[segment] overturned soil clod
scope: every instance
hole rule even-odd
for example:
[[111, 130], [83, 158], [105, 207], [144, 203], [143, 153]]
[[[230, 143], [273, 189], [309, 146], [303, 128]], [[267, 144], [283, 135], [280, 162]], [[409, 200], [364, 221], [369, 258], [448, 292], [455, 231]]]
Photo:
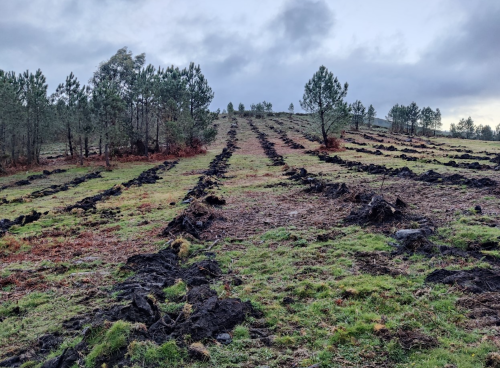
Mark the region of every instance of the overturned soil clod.
[[198, 239], [200, 238], [202, 232], [208, 228], [217, 217], [214, 211], [207, 206], [197, 201], [193, 201], [183, 213], [173, 219], [162, 232], [162, 236], [168, 237], [169, 236], [187, 233]]
[[458, 270], [454, 271], [443, 269], [439, 269], [434, 271], [427, 276], [425, 280], [426, 282], [439, 283], [458, 286], [464, 290], [473, 293], [498, 292], [500, 291], [500, 275], [497, 271], [481, 268], [475, 268], [468, 270]]
[[22, 226], [37, 221], [42, 215], [43, 214], [38, 212], [34, 210], [29, 214], [27, 215], [23, 215], [19, 216], [13, 220], [5, 219], [0, 220], [0, 237], [4, 235], [5, 235], [10, 228], [15, 225]]
[[[210, 281], [222, 276], [221, 270], [216, 260], [203, 260], [185, 268], [180, 266], [180, 259], [175, 250], [169, 248], [153, 254], [143, 254], [130, 257], [126, 264], [126, 268], [135, 272], [135, 274], [116, 286], [111, 290], [118, 293], [118, 299], [129, 303], [116, 305], [96, 313], [90, 318], [85, 316], [72, 318], [71, 326], [78, 320], [76, 330], [81, 329], [84, 323], [91, 325], [90, 329], [98, 329], [106, 323], [121, 320], [144, 324], [145, 328], [133, 330], [127, 340], [153, 341], [159, 345], [174, 338], [179, 346], [185, 346], [185, 339], [188, 335], [191, 341], [200, 341], [206, 339], [215, 339], [219, 334], [228, 333], [237, 325], [243, 322], [247, 316], [261, 317], [261, 314], [254, 310], [251, 304], [235, 298], [218, 299], [217, 292], [209, 288]], [[165, 302], [163, 288], [174, 285], [181, 280], [187, 285], [186, 295], [177, 298], [187, 306], [178, 311], [166, 313], [161, 312], [157, 302]], [[45, 362], [44, 367], [68, 367], [77, 362], [82, 362], [88, 350], [86, 337], [81, 345], [64, 351], [62, 355]], [[112, 363], [117, 364], [129, 363], [126, 349], [121, 349], [112, 356]], [[106, 363], [111, 364], [108, 356]]]
[[398, 221], [402, 219], [402, 213], [400, 209], [385, 200], [382, 196], [374, 195], [368, 204], [363, 206], [357, 210], [352, 211], [349, 216], [345, 220], [349, 223], [356, 223], [361, 225], [368, 224], [380, 224], [390, 222]]

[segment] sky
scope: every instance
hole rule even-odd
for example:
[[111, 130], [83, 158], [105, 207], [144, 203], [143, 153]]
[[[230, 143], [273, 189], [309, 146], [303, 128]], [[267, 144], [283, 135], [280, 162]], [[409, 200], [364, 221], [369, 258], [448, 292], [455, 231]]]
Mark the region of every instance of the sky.
[[84, 85], [89, 80], [99, 63], [108, 59], [119, 49], [125, 46], [135, 54], [146, 53], [146, 62], [158, 66], [186, 66], [192, 61], [199, 64], [215, 94], [211, 109], [225, 108], [230, 100], [235, 105], [241, 102], [247, 106], [264, 100], [272, 102], [274, 111], [286, 111], [291, 102], [299, 112], [304, 86], [321, 65], [326, 66], [342, 83], [349, 82], [347, 101], [361, 100], [366, 107], [373, 103], [379, 118], [384, 118], [393, 104], [410, 104], [413, 100], [421, 107], [441, 108], [444, 128], [462, 118], [472, 117], [476, 124], [489, 124], [494, 129], [500, 122], [500, 0], [321, 0], [97, 0], [0, 0], [0, 69], [17, 72], [42, 70], [52, 92], [72, 71]]

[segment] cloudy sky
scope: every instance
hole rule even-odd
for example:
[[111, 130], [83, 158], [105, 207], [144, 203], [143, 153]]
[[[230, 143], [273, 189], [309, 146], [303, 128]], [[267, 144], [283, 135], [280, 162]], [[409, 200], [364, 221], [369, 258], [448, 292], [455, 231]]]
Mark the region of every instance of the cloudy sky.
[[286, 110], [291, 101], [298, 108], [305, 84], [322, 63], [342, 82], [349, 82], [348, 101], [360, 100], [366, 105], [373, 104], [382, 119], [394, 103], [408, 104], [415, 100], [419, 106], [441, 107], [445, 127], [463, 117], [472, 116], [476, 123], [494, 126], [500, 123], [500, 0], [209, 0], [39, 0], [0, 0], [0, 69], [19, 72], [41, 68], [47, 78], [51, 92], [72, 71], [85, 84], [99, 63], [109, 58], [120, 48], [126, 46], [135, 54], [146, 52], [147, 63], [185, 67], [190, 61], [199, 63], [215, 93], [212, 108], [223, 108], [230, 101], [247, 105], [264, 100], [271, 101], [275, 111]]

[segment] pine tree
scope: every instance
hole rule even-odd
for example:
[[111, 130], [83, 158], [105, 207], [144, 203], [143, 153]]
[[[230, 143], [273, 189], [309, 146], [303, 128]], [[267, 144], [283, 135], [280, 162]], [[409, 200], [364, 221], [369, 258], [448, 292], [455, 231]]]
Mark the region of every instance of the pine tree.
[[367, 111], [367, 117], [366, 115], [368, 128], [372, 129], [371, 128], [374, 123], [376, 115], [376, 112], [372, 104], [371, 103]]
[[359, 130], [359, 125], [363, 124], [363, 122], [366, 116], [366, 109], [362, 103], [358, 100], [356, 100], [351, 106], [352, 122], [355, 126], [355, 130]]
[[316, 122], [321, 133], [325, 146], [328, 146], [328, 138], [331, 133], [342, 128], [348, 123], [349, 115], [349, 108], [346, 102], [342, 101], [347, 96], [348, 85], [346, 82], [343, 88], [337, 78], [322, 65], [313, 76], [305, 85], [303, 98], [300, 102], [302, 108], [313, 115], [313, 118]]

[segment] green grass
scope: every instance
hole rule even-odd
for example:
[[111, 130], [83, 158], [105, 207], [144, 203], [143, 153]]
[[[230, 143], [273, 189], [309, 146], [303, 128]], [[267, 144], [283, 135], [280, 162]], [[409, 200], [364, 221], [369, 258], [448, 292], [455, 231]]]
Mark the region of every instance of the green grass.
[[118, 321], [113, 323], [109, 329], [101, 329], [95, 333], [90, 342], [95, 344], [90, 352], [85, 359], [85, 364], [87, 368], [92, 368], [96, 367], [97, 360], [100, 358], [104, 358], [118, 351], [118, 350], [127, 346], [127, 340], [132, 328], [132, 324], [122, 321]]
[[[456, 306], [456, 301], [464, 295], [450, 286], [425, 283], [425, 277], [436, 268], [460, 269], [487, 265], [478, 260], [449, 257], [388, 256], [390, 266], [403, 272], [398, 276], [372, 276], [362, 271], [356, 258], [356, 252], [392, 252], [390, 235], [399, 225], [385, 229], [348, 226], [336, 221], [334, 226], [319, 224], [307, 226], [289, 225], [252, 229], [254, 234], [242, 239], [222, 238], [213, 249], [223, 271], [231, 274], [210, 284], [221, 298], [232, 297], [248, 301], [265, 316], [260, 320], [251, 317], [231, 331], [233, 342], [228, 345], [217, 344], [211, 338], [204, 342], [210, 352], [210, 360], [204, 362], [191, 360], [183, 343], [191, 343], [189, 336], [182, 342], [168, 341], [162, 344], [141, 340], [139, 331], [145, 327], [122, 321], [92, 327], [90, 336], [67, 335], [62, 346], [50, 353], [47, 359], [60, 355], [64, 348], [74, 346], [85, 338], [90, 348], [85, 360], [86, 367], [97, 367], [118, 351], [126, 353], [132, 367], [250, 367], [266, 365], [270, 367], [308, 367], [316, 363], [323, 367], [336, 367], [391, 364], [396, 367], [482, 367], [488, 353], [498, 350], [492, 342], [494, 330], [467, 328], [468, 311]], [[137, 176], [140, 172], [157, 164], [153, 162], [117, 164], [111, 172], [103, 172], [103, 179], [92, 180], [68, 191], [29, 202], [1, 206], [2, 217], [13, 218], [32, 209], [51, 212], [35, 223], [11, 229], [11, 236], [0, 239], [0, 254], [7, 262], [0, 264], [0, 277], [4, 278], [22, 272], [44, 279], [34, 290], [16, 297], [17, 285], [5, 285], [1, 291], [13, 298], [0, 304], [0, 357], [31, 345], [44, 333], [64, 333], [61, 322], [73, 316], [88, 313], [115, 303], [110, 286], [130, 275], [124, 266], [126, 257], [101, 259], [101, 246], [111, 240], [130, 243], [132, 254], [165, 248], [167, 239], [157, 236], [167, 223], [187, 207], [181, 202], [187, 191], [195, 185], [202, 172], [225, 145], [227, 122], [222, 122], [220, 137], [206, 154], [182, 159], [174, 169], [160, 174], [163, 178], [155, 184], [124, 190], [122, 195], [98, 204], [96, 213], [76, 214], [61, 212], [61, 208]], [[239, 145], [244, 147], [232, 156], [227, 176], [217, 194], [235, 200], [224, 207], [259, 208], [262, 196], [286, 195], [290, 188], [265, 186], [285, 181], [282, 168], [271, 166], [258, 143], [245, 146], [245, 141], [256, 138], [244, 122], [240, 121]], [[466, 200], [470, 189], [457, 187], [453, 191], [460, 203], [451, 210], [431, 203], [428, 211], [439, 219], [439, 228], [431, 239], [435, 243], [466, 249], [468, 244], [499, 239], [498, 216], [490, 211], [484, 216], [472, 210], [477, 203], [485, 208], [498, 204], [498, 196], [491, 192], [477, 191]], [[322, 162], [300, 150], [289, 150], [277, 139], [278, 135], [259, 123], [260, 129], [268, 133], [278, 152], [287, 149], [285, 156], [288, 165], [306, 168], [309, 172], [323, 176], [326, 181], [345, 182], [357, 190], [358, 186], [380, 191], [380, 177], [346, 170], [340, 166]], [[498, 181], [498, 174], [490, 172], [473, 173], [443, 166], [344, 151], [337, 154], [346, 159], [397, 167], [407, 166], [418, 173], [433, 169], [442, 173], [462, 173], [470, 178], [488, 174]], [[59, 246], [68, 244], [87, 232], [100, 235], [88, 252], [100, 259], [75, 263], [73, 259], [61, 261], [56, 251]], [[395, 335], [399, 329], [410, 329], [438, 338], [438, 348], [404, 350]], [[26, 187], [11, 188], [0, 194], [11, 198], [23, 195], [36, 189], [81, 175], [91, 169], [71, 166], [68, 173], [55, 175]], [[161, 313], [179, 314], [183, 307], [187, 286], [181, 281], [163, 290], [167, 300], [157, 303]], [[46, 237], [40, 245], [50, 257], [25, 261], [13, 259], [32, 251], [36, 238], [50, 231], [65, 234]], [[96, 296], [86, 301], [85, 272], [99, 272], [101, 283], [95, 287]], [[251, 328], [268, 328], [273, 343], [269, 346], [251, 336]], [[437, 138], [451, 145], [464, 144], [475, 150], [485, 149], [477, 142]], [[408, 199], [410, 209], [418, 213], [422, 209], [419, 197]], [[0, 179], [0, 184], [26, 178], [26, 172]], [[332, 202], [332, 215], [340, 207], [358, 205], [339, 200]], [[309, 201], [321, 201], [321, 194], [295, 200], [298, 206]], [[115, 219], [101, 219], [102, 210], [120, 211]], [[212, 243], [193, 240], [192, 252], [203, 249]], [[385, 186], [410, 185], [396, 178], [386, 178]], [[383, 339], [375, 330], [381, 324], [394, 338]], [[243, 285], [226, 287], [231, 276], [241, 277]], [[316, 236], [332, 232], [337, 234], [333, 240], [318, 241]], [[205, 258], [202, 251], [187, 261], [184, 266]], [[308, 149], [317, 148], [317, 144], [301, 140]], [[40, 366], [40, 361], [28, 361], [25, 366]], [[487, 150], [500, 150], [500, 144], [494, 143]], [[494, 250], [483, 253], [500, 256], [500, 251]], [[290, 132], [289, 137], [300, 139], [299, 133]], [[292, 303], [284, 303], [284, 298], [292, 298]], [[63, 266], [67, 268], [60, 272], [54, 271]], [[416, 222], [404, 226], [418, 227]]]

